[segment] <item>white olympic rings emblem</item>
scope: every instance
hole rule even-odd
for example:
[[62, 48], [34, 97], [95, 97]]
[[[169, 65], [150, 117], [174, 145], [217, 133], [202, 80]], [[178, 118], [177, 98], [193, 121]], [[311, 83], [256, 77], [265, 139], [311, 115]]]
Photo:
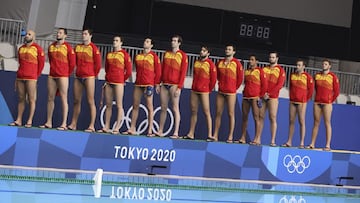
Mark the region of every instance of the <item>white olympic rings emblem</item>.
[[306, 203], [306, 200], [301, 196], [300, 195], [299, 199], [295, 199], [297, 198], [294, 196], [289, 197], [289, 200], [286, 195], [282, 197], [279, 201], [279, 203]]
[[311, 163], [309, 156], [300, 157], [299, 155], [295, 155], [294, 157], [288, 154], [284, 157], [283, 161], [283, 165], [288, 169], [286, 170], [290, 173], [298, 172], [296, 173], [301, 174], [307, 169], [310, 165], [310, 161]]
[[[148, 111], [144, 104], [140, 104], [139, 109], [139, 110], [143, 110], [145, 112], [146, 118], [142, 121], [140, 123], [136, 130], [137, 134], [143, 134], [147, 129], [149, 124], [148, 121]], [[133, 107], [132, 105], [125, 114], [124, 110], [124, 115], [122, 121], [121, 119], [120, 128], [121, 128], [125, 122], [127, 129], [130, 129], [131, 121], [131, 114]], [[169, 126], [167, 130], [163, 132], [163, 135], [168, 135], [171, 131], [174, 125], [174, 117], [172, 112], [168, 107], [167, 111], [167, 115], [168, 114], [170, 118], [170, 122]], [[104, 118], [105, 114], [106, 106], [104, 105], [101, 110], [100, 117], [100, 122], [102, 127], [106, 126], [105, 125], [105, 120]], [[155, 134], [156, 133], [158, 132], [159, 126], [158, 122], [155, 120], [153, 120], [153, 125], [152, 130]], [[156, 114], [156, 113], [160, 111], [161, 111], [161, 107], [158, 107], [154, 109], [154, 118]], [[116, 126], [116, 121], [115, 121], [112, 127], [113, 130]], [[115, 101], [113, 101], [113, 105], [117, 105]]]

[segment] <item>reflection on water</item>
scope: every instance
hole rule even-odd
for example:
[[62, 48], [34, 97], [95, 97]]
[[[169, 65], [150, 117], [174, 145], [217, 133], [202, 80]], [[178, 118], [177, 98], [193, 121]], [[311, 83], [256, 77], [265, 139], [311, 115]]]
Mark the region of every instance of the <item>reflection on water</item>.
[[147, 200], [166, 201], [171, 201], [172, 199], [172, 189], [156, 188], [132, 187], [112, 186], [111, 189], [111, 194], [109, 198], [112, 199], [116, 199], [137, 200]]
[[262, 202], [267, 203], [309, 203], [313, 202], [318, 203], [356, 203], [360, 202], [359, 195], [351, 195], [337, 194], [321, 196], [314, 194], [304, 194], [274, 191], [269, 190], [259, 191], [251, 190], [235, 191], [216, 191], [216, 187], [212, 190], [179, 189], [160, 187], [155, 187], [103, 184], [101, 188], [101, 194], [95, 194], [93, 185], [88, 184], [59, 183], [30, 181], [10, 180], [0, 179], [0, 203], [21, 203], [25, 202], [48, 203], [67, 202], [74, 203], [111, 202], [173, 202], [177, 203], [194, 202], [211, 202], [215, 203], [219, 202], [230, 203], [258, 203]]

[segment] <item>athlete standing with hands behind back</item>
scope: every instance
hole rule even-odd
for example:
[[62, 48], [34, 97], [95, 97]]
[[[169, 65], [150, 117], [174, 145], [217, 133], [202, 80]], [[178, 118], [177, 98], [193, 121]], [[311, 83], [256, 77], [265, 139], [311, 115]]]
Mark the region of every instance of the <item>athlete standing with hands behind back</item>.
[[331, 127], [332, 104], [336, 99], [340, 93], [340, 89], [339, 80], [335, 74], [330, 71], [331, 63], [329, 59], [324, 59], [322, 64], [323, 68], [321, 72], [316, 74], [314, 77], [315, 85], [315, 92], [316, 90], [314, 105], [314, 124], [312, 134], [311, 142], [309, 146], [306, 147], [309, 149], [314, 149], [315, 145], [321, 118], [323, 116], [326, 130], [326, 141], [325, 148], [322, 149], [325, 151], [330, 151], [331, 149], [332, 125]]
[[207, 46], [202, 46], [200, 52], [199, 59], [195, 61], [193, 68], [193, 78], [192, 89], [190, 97], [191, 115], [190, 123], [190, 127], [189, 131], [187, 135], [182, 138], [185, 139], [194, 139], [195, 134], [195, 129], [197, 121], [198, 108], [199, 102], [201, 103], [206, 119], [208, 131], [208, 138], [212, 138], [212, 121], [211, 117], [210, 108], [209, 93], [213, 90], [216, 83], [217, 75], [216, 67], [214, 63], [209, 59], [210, 51]]
[[96, 109], [94, 97], [95, 91], [95, 79], [100, 71], [101, 65], [101, 57], [100, 52], [94, 43], [91, 42], [92, 36], [92, 30], [88, 29], [84, 29], [82, 33], [83, 43], [76, 45], [75, 49], [76, 59], [76, 77], [74, 81], [74, 101], [73, 114], [71, 123], [68, 127], [69, 130], [76, 130], [77, 126], [77, 122], [80, 114], [81, 108], [81, 103], [83, 91], [85, 88], [87, 102], [88, 102], [90, 114], [90, 122], [85, 132], [95, 132], [95, 127]]
[[312, 77], [308, 73], [304, 71], [305, 67], [305, 61], [300, 59], [296, 63], [296, 72], [291, 74], [290, 79], [290, 89], [289, 94], [290, 92], [289, 121], [289, 130], [288, 139], [286, 143], [281, 146], [286, 147], [292, 147], [292, 141], [294, 132], [296, 115], [298, 115], [298, 119], [300, 126], [300, 143], [299, 148], [304, 148], [305, 130], [306, 130], [305, 125], [305, 118], [307, 103], [311, 98], [313, 93], [314, 85]]
[[259, 115], [260, 117], [260, 110], [262, 107], [262, 99], [267, 89], [267, 80], [266, 76], [261, 68], [257, 66], [257, 60], [255, 55], [251, 55], [249, 59], [249, 67], [245, 71], [244, 76], [244, 80], [245, 86], [243, 91], [242, 110], [243, 115], [242, 117], [243, 121], [242, 126], [242, 133], [241, 137], [238, 142], [242, 144], [246, 143], [246, 139], [248, 120], [248, 116], [251, 107], [255, 125], [255, 134], [254, 138], [252, 142], [255, 143], [260, 143], [261, 134], [260, 128], [260, 124], [261, 126]]
[[[277, 52], [271, 52], [269, 55], [269, 61], [270, 65], [263, 68], [265, 74], [268, 82], [268, 89], [264, 96], [263, 108], [261, 108], [260, 113], [260, 132], [262, 132], [266, 111], [268, 108], [270, 121], [271, 139], [270, 146], [276, 146], [275, 140], [276, 136], [277, 126], [277, 119], [278, 103], [279, 103], [278, 99], [280, 90], [283, 86], [285, 81], [285, 72], [283, 68], [278, 64], [279, 57]], [[259, 142], [253, 142], [249, 143], [257, 145], [261, 144], [261, 139], [259, 139]]]
[[233, 134], [235, 126], [235, 114], [236, 94], [237, 90], [242, 83], [243, 79], [243, 69], [242, 65], [239, 60], [234, 57], [236, 50], [234, 45], [228, 44], [230, 45], [226, 45], [225, 52], [225, 58], [220, 60], [217, 65], [218, 92], [216, 98], [216, 112], [215, 125], [213, 137], [207, 139], [207, 141], [218, 141], [218, 136], [221, 124], [222, 115], [225, 105], [229, 106], [228, 107], [229, 129], [227, 143], [233, 143]]
[[52, 121], [54, 106], [54, 102], [57, 90], [60, 96], [62, 105], [62, 121], [61, 125], [56, 129], [61, 130], [67, 130], [68, 104], [68, 95], [69, 77], [73, 70], [75, 66], [75, 54], [73, 49], [69, 43], [65, 41], [67, 34], [67, 29], [63, 28], [59, 28], [57, 34], [56, 41], [51, 44], [48, 49], [48, 54], [50, 65], [50, 72], [48, 78], [47, 85], [48, 91], [47, 114], [47, 121], [42, 125], [38, 127], [43, 128], [52, 128]]
[[129, 78], [132, 72], [132, 63], [129, 55], [122, 47], [123, 41], [120, 36], [115, 36], [113, 39], [113, 51], [106, 54], [105, 71], [106, 72], [105, 79], [106, 81], [103, 87], [103, 91], [105, 98], [106, 105], [105, 116], [105, 126], [96, 132], [109, 133], [110, 131], [110, 122], [112, 114], [113, 99], [115, 98], [117, 111], [116, 124], [113, 129], [112, 134], [118, 134], [122, 118], [124, 113], [123, 106], [124, 85], [126, 80]]
[[171, 100], [172, 108], [174, 114], [175, 120], [175, 125], [174, 129], [173, 134], [170, 138], [180, 138], [178, 133], [179, 133], [180, 120], [181, 120], [179, 103], [180, 99], [181, 90], [183, 87], [186, 74], [188, 66], [188, 61], [186, 53], [179, 49], [182, 42], [182, 37], [178, 35], [174, 35], [171, 39], [171, 51], [166, 51], [163, 58], [161, 80], [161, 87], [157, 87], [156, 90], [159, 94], [160, 91], [161, 109], [159, 127], [158, 131], [156, 135], [161, 137], [164, 136], [163, 131], [166, 119], [168, 104], [169, 100]]
[[45, 59], [44, 53], [42, 48], [35, 41], [36, 33], [32, 30], [28, 30], [24, 39], [24, 44], [19, 48], [18, 53], [19, 66], [16, 77], [15, 85], [15, 89], [18, 94], [18, 106], [17, 108], [18, 112], [17, 117], [15, 121], [9, 124], [9, 126], [21, 126], [22, 122], [23, 114], [25, 109], [26, 101], [30, 102], [29, 103], [29, 116], [26, 122], [25, 127], [29, 128], [32, 127], [33, 118], [35, 111], [36, 106], [37, 88], [37, 80], [41, 73], [44, 67]]
[[153, 106], [153, 97], [155, 86], [159, 87], [161, 75], [161, 65], [160, 60], [156, 53], [151, 50], [154, 44], [152, 38], [145, 38], [143, 45], [143, 52], [135, 56], [135, 60], [136, 72], [136, 78], [133, 95], [133, 106], [130, 129], [123, 134], [137, 134], [136, 127], [142, 95], [144, 95], [148, 112], [148, 125], [147, 136], [152, 137], [156, 135], [152, 133], [153, 125], [153, 117], [154, 113]]

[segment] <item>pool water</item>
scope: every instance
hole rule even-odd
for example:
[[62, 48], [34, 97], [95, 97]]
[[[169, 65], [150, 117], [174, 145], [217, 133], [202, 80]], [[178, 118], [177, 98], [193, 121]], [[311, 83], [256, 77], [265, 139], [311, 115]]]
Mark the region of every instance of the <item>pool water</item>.
[[332, 194], [317, 194], [285, 192], [273, 191], [266, 190], [260, 191], [244, 189], [244, 190], [221, 191], [217, 188], [209, 189], [180, 189], [169, 186], [163, 185], [159, 187], [152, 187], [137, 185], [131, 185], [131, 183], [123, 184], [102, 184], [100, 194], [97, 195], [96, 186], [89, 184], [75, 183], [22, 180], [0, 179], [0, 203], [27, 203], [31, 202], [42, 203], [55, 203], [59, 202], [80, 203], [105, 202], [168, 202], [181, 203], [190, 202], [237, 203], [258, 203], [262, 202], [267, 203], [307, 203], [311, 202], [318, 203], [356, 203], [360, 202], [360, 198], [358, 195]]

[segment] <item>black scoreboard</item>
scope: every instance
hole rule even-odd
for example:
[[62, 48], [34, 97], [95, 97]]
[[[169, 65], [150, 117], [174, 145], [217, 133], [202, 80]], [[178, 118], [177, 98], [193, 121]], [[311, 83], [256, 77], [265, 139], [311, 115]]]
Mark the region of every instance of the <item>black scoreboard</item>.
[[270, 41], [271, 39], [272, 28], [271, 25], [271, 20], [260, 20], [256, 18], [249, 18], [239, 17], [239, 29], [238, 34], [239, 32], [239, 37], [255, 39], [255, 40]]

